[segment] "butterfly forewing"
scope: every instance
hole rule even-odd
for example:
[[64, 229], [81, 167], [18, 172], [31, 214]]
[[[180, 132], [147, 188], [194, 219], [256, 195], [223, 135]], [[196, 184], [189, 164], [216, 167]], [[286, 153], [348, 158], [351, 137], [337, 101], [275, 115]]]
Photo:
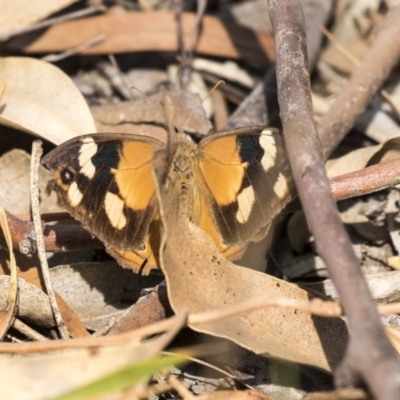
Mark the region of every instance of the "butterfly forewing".
[[108, 246], [114, 247], [122, 251], [136, 250], [144, 252], [146, 245], [146, 236], [156, 211], [155, 185], [152, 176], [152, 160], [155, 149], [163, 144], [156, 140], [145, 136], [109, 134], [87, 135], [73, 139], [50, 152], [42, 161], [47, 168], [56, 172], [56, 179], [53, 184], [53, 188], [56, 192], [60, 203], [91, 232], [100, 238]]
[[226, 246], [246, 243], [252, 240], [257, 240], [269, 226], [274, 216], [280, 211], [290, 198], [289, 194], [292, 189], [291, 177], [283, 145], [282, 137], [277, 129], [269, 128], [253, 127], [221, 132], [203, 139], [199, 146], [199, 167], [205, 187], [204, 194], [220, 234], [221, 240]]

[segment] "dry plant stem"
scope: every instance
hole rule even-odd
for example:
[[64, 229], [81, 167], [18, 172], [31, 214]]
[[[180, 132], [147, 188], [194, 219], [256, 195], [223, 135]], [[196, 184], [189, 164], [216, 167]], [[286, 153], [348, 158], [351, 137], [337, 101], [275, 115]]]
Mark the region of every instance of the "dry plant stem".
[[337, 288], [348, 322], [350, 337], [346, 354], [336, 373], [336, 382], [341, 386], [352, 386], [365, 383], [376, 399], [397, 400], [400, 392], [400, 365], [395, 351], [384, 332], [380, 319], [348, 237], [336, 208], [325, 171], [323, 155], [312, 113], [310, 82], [307, 66], [306, 42], [302, 9], [298, 0], [268, 0], [269, 10], [274, 32], [277, 57], [276, 62], [279, 106], [289, 159], [297, 188], [310, 229], [314, 235], [318, 251], [328, 267], [329, 273]]
[[[354, 67], [358, 67], [360, 63], [358, 59], [351, 54], [342, 46], [336, 42], [334, 35], [329, 32], [324, 26], [319, 27], [327, 38], [333, 45], [338, 51], [341, 54], [349, 60], [354, 66]], [[399, 121], [400, 119], [400, 112], [397, 106], [390, 95], [387, 91], [382, 89], [378, 92], [385, 101], [389, 104], [393, 112], [396, 116]]]
[[32, 145], [32, 149], [31, 168], [30, 172], [31, 176], [31, 196], [32, 212], [35, 235], [39, 259], [41, 266], [41, 271], [52, 311], [62, 339], [69, 339], [69, 333], [63, 321], [59, 310], [50, 278], [49, 269], [46, 256], [42, 230], [39, 206], [38, 172], [40, 159], [42, 152], [41, 141], [35, 140]]
[[169, 375], [167, 380], [169, 384], [172, 388], [176, 390], [176, 392], [183, 398], [181, 399], [190, 400], [194, 400], [198, 397], [192, 394], [175, 376], [171, 375]]
[[[50, 340], [46, 342], [37, 342], [17, 344], [4, 343], [0, 342], [0, 352], [11, 354], [27, 354], [75, 348], [92, 348], [104, 346], [121, 345], [142, 339], [149, 336], [166, 331], [169, 336], [166, 340], [170, 340], [176, 333], [186, 325], [187, 319], [187, 312], [182, 312], [172, 317], [144, 327], [139, 329], [119, 334], [107, 336], [97, 337], [90, 336], [82, 338], [67, 340]], [[156, 349], [156, 355], [160, 349]]]
[[400, 184], [400, 159], [396, 159], [368, 167], [361, 170], [339, 176], [331, 179], [330, 181], [331, 189], [336, 201], [338, 201], [371, 193]]
[[364, 110], [370, 99], [377, 91], [381, 86], [389, 74], [392, 68], [397, 64], [400, 54], [400, 5], [390, 9], [375, 41], [365, 57], [331, 107], [324, 117], [319, 121], [318, 128], [326, 159], [352, 127], [357, 118]]
[[[46, 251], [74, 251], [100, 249], [105, 247], [101, 242], [93, 238], [89, 232], [83, 229], [81, 225], [72, 225], [43, 225], [42, 229]], [[36, 252], [36, 245], [34, 241], [34, 228], [32, 222], [20, 219], [7, 212], [7, 218], [10, 228], [12, 239], [14, 249], [23, 254], [30, 254]]]
[[97, 6], [90, 7], [64, 15], [57, 17], [45, 20], [31, 26], [25, 27], [9, 32], [0, 35], [0, 41], [9, 39], [14, 36], [19, 35], [30, 32], [45, 28], [55, 24], [75, 19], [84, 17], [99, 12], [103, 12], [107, 9], [101, 5]]
[[43, 342], [44, 341], [48, 341], [49, 339], [39, 333], [18, 319], [16, 317], [13, 322], [13, 327], [28, 338], [33, 340], [35, 341], [39, 341]]
[[102, 35], [98, 35], [92, 39], [59, 54], [51, 54], [47, 55], [44, 57], [42, 57], [42, 60], [49, 62], [57, 62], [64, 59], [80, 53], [85, 50], [98, 44], [105, 40], [105, 34], [100, 34]]

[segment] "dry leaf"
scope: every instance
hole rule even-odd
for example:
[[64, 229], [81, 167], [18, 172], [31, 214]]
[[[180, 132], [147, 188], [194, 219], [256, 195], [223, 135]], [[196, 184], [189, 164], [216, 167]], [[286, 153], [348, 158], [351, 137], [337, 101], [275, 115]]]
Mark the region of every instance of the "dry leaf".
[[60, 351], [20, 355], [0, 354], [0, 367], [2, 371], [2, 384], [0, 390], [1, 398], [13, 400], [37, 400], [47, 399], [65, 393], [121, 368], [146, 358], [153, 353], [154, 348], [163, 337], [143, 342], [132, 340], [122, 346], [111, 346], [95, 348], [87, 348], [67, 349]]
[[[82, 54], [110, 54], [145, 51], [166, 51], [173, 52], [177, 51], [176, 28], [175, 14], [171, 12], [132, 12], [121, 14], [109, 13], [104, 15], [65, 22], [52, 26], [40, 37], [30, 44], [30, 37], [16, 37], [7, 43], [7, 47], [14, 50], [23, 48], [23, 52], [40, 53], [62, 51], [67, 50], [88, 41], [101, 34], [105, 36], [105, 40], [98, 44], [83, 51]], [[275, 52], [272, 36], [252, 30], [231, 22], [223, 21], [215, 17], [206, 15], [202, 21], [202, 31], [195, 51], [199, 54], [206, 54], [211, 56], [241, 59], [263, 65], [273, 62], [275, 58]], [[195, 24], [196, 14], [183, 13], [183, 23], [184, 41], [187, 45], [191, 43], [193, 28]]]
[[[15, 214], [30, 214], [30, 193], [29, 189], [30, 175], [30, 155], [24, 151], [19, 149], [13, 149], [0, 157], [0, 186], [2, 189], [0, 193], [0, 204], [7, 210]], [[46, 212], [55, 212], [60, 210], [60, 207], [56, 205], [56, 197], [54, 193], [49, 196], [43, 196], [41, 200], [41, 211], [46, 210]], [[45, 193], [48, 180], [54, 175], [41, 165], [39, 167], [39, 188], [41, 193]]]
[[399, 158], [400, 154], [400, 136], [387, 141], [383, 144], [379, 145], [360, 148], [334, 160], [329, 160], [326, 165], [328, 175], [330, 178], [363, 169], [368, 166]]
[[[54, 327], [55, 323], [47, 295], [42, 291], [33, 285], [26, 282], [23, 278], [18, 278], [19, 296], [19, 302], [16, 316], [29, 323], [48, 328]], [[0, 307], [3, 307], [7, 302], [6, 295], [10, 282], [9, 276], [1, 275], [0, 278]]]
[[[164, 227], [163, 241], [160, 250], [160, 262], [167, 281], [168, 292], [171, 305], [175, 312], [186, 309], [191, 313], [197, 313], [212, 310], [268, 295], [289, 297], [303, 301], [311, 298], [310, 294], [294, 285], [267, 275], [245, 268], [239, 267], [222, 258], [213, 242], [204, 232], [186, 220], [179, 212], [177, 208], [179, 191], [171, 191], [172, 184], [168, 187], [160, 186], [159, 193], [160, 212]], [[342, 320], [317, 318], [307, 313], [292, 309], [277, 307], [270, 307], [240, 315], [225, 318], [217, 321], [191, 324], [191, 328], [209, 334], [226, 338], [258, 354], [262, 354], [311, 365], [327, 370], [337, 366], [343, 354], [347, 340], [347, 330]], [[156, 154], [154, 162], [157, 180], [166, 173], [162, 152]]]
[[[49, 302], [48, 296], [43, 292], [44, 286], [37, 267], [32, 260], [18, 253], [16, 255], [18, 274], [22, 280], [23, 284], [19, 286], [19, 306], [16, 315], [31, 323], [49, 328], [55, 325], [53, 314]], [[57, 292], [56, 294], [57, 302], [65, 323], [72, 337], [80, 337], [89, 336], [85, 327], [73, 310]], [[10, 264], [8, 255], [0, 250], [0, 273], [4, 274], [8, 274]], [[0, 275], [1, 279], [9, 278]]]
[[6, 83], [7, 87], [3, 98], [0, 104], [0, 123], [30, 133], [48, 140], [53, 143], [59, 144], [73, 137], [86, 133], [92, 133], [96, 132], [92, 115], [84, 99], [69, 77], [56, 67], [46, 62], [26, 57], [6, 57], [0, 59], [0, 83]]
[[143, 287], [152, 287], [160, 281], [160, 277], [155, 276], [143, 277], [138, 281], [138, 277], [129, 270], [121, 268], [117, 263], [113, 262], [98, 263], [92, 262], [58, 266], [50, 270], [51, 277], [54, 289], [76, 313], [84, 324], [93, 329], [97, 329], [105, 325], [113, 317], [120, 318], [140, 296], [140, 292]]
[[[110, 133], [125, 133], [152, 136], [164, 142], [166, 141], [166, 135], [165, 130], [161, 125], [165, 125], [164, 111], [161, 105], [159, 94], [132, 101], [121, 102], [117, 104], [97, 106], [91, 108], [99, 132]], [[206, 135], [212, 128], [211, 124], [207, 118], [202, 107], [200, 98], [195, 94], [185, 91], [168, 91], [169, 96], [173, 99], [176, 117], [175, 122], [177, 127], [186, 131], [200, 135]]]
[[54, 0], [50, 1], [36, 0], [15, 0], [11, 1], [5, 0], [0, 0], [0, 34], [3, 35], [14, 30], [23, 28], [48, 16], [76, 2], [78, 0]]

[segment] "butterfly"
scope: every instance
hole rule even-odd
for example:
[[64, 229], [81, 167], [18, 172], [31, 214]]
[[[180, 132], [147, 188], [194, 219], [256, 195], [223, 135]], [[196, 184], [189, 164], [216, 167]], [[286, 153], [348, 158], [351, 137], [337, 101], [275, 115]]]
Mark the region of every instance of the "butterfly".
[[[265, 234], [273, 219], [289, 200], [292, 187], [292, 180], [281, 134], [278, 129], [266, 127], [248, 127], [214, 133], [205, 137], [197, 144], [186, 134], [177, 132], [177, 142], [169, 165], [168, 180], [179, 186], [181, 202], [186, 209], [188, 219], [206, 232], [215, 243], [220, 253], [229, 259], [237, 259], [242, 255], [249, 242], [260, 240]], [[152, 162], [155, 152], [166, 146], [160, 141], [146, 135], [114, 134], [91, 134], [71, 139], [53, 150], [43, 158], [42, 165], [55, 172], [55, 179], [49, 182], [48, 189], [56, 192], [59, 203], [89, 231], [103, 241], [107, 252], [123, 266], [147, 274], [156, 267], [160, 240], [158, 207], [155, 184], [152, 173]]]

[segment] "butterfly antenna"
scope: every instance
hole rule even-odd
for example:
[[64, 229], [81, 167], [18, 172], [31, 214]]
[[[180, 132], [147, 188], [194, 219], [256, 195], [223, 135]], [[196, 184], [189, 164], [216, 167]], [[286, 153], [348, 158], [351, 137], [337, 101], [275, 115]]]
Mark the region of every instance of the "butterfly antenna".
[[219, 80], [203, 99], [201, 101], [191, 112], [188, 118], [184, 124], [182, 128], [182, 131], [184, 131], [189, 122], [193, 115], [204, 102], [205, 100], [209, 98], [212, 93], [220, 86], [226, 83], [222, 80]]

